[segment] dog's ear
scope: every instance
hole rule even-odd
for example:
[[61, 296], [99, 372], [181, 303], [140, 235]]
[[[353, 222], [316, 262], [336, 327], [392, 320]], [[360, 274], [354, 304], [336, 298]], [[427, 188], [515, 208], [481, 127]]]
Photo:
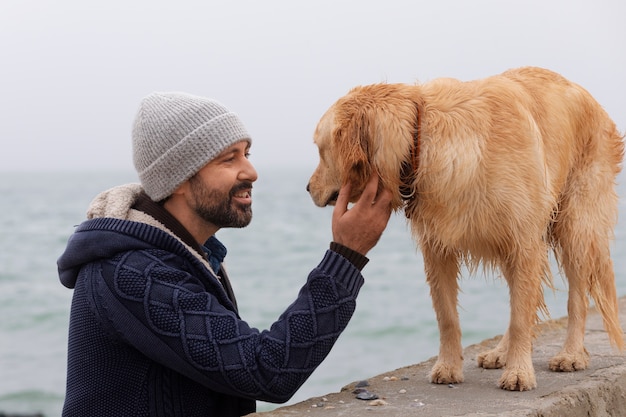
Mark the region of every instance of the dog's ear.
[[337, 127], [334, 133], [334, 140], [340, 163], [341, 180], [344, 184], [347, 180], [355, 181], [359, 184], [365, 184], [371, 173], [370, 147], [371, 135], [371, 127], [366, 109], [361, 106], [355, 106], [342, 114], [338, 118], [337, 123]]

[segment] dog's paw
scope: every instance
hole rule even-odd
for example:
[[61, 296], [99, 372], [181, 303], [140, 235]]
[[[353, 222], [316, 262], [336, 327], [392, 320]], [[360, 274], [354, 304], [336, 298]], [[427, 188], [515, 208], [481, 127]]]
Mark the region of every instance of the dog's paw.
[[549, 362], [549, 368], [551, 371], [562, 372], [572, 372], [588, 368], [590, 356], [586, 349], [584, 347], [582, 351], [571, 353], [563, 351], [553, 357]]
[[514, 391], [526, 391], [534, 389], [537, 385], [534, 370], [531, 368], [530, 370], [522, 368], [514, 368], [510, 369], [506, 369], [503, 373], [499, 381], [499, 387], [505, 390]]
[[498, 369], [503, 368], [506, 364], [506, 352], [498, 349], [494, 349], [482, 353], [477, 356], [477, 360], [478, 366], [487, 369]]
[[464, 381], [462, 366], [462, 362], [460, 365], [452, 366], [445, 362], [438, 360], [435, 364], [431, 370], [430, 376], [429, 378], [431, 383], [440, 384], [453, 384], [460, 383]]

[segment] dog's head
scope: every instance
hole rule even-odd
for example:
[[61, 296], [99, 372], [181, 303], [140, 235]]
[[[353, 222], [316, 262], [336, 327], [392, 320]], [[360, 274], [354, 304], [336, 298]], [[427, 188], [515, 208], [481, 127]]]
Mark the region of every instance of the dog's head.
[[400, 174], [402, 163], [409, 158], [416, 119], [415, 105], [407, 96], [406, 86], [401, 84], [376, 84], [355, 88], [332, 105], [321, 118], [314, 133], [314, 142], [318, 148], [320, 161], [311, 177], [307, 189], [316, 205], [322, 207], [335, 204], [340, 188], [347, 182], [351, 183], [350, 202], [355, 202], [361, 194], [372, 173], [377, 172], [380, 178], [380, 187], [394, 190], [392, 206], [395, 210], [402, 205], [402, 199], [398, 191], [401, 184]]

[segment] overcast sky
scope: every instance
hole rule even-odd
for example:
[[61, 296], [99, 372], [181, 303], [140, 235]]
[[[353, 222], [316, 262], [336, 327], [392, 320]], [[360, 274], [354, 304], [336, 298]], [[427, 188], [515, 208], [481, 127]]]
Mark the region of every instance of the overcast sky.
[[166, 1], [3, 0], [0, 9], [0, 133], [1, 137], [0, 170], [132, 170], [130, 131], [139, 100], [152, 91], [181, 91], [215, 98], [240, 115], [253, 137], [252, 160], [258, 167], [277, 165], [316, 166], [317, 152], [311, 138], [315, 125], [328, 106], [354, 86], [380, 82], [423, 82], [443, 76], [467, 80], [489, 76], [513, 67], [532, 65], [553, 69], [588, 89], [611, 115], [623, 133], [626, 128], [626, 3], [622, 0], [535, 0], [513, 1], [483, 0], [378, 1], [346, 0]]

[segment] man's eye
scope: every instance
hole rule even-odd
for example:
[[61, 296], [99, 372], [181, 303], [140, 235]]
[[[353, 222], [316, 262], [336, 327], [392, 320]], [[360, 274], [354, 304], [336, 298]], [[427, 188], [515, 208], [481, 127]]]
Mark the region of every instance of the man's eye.
[[251, 154], [250, 152], [246, 152], [244, 155], [246, 159], [249, 159]]

